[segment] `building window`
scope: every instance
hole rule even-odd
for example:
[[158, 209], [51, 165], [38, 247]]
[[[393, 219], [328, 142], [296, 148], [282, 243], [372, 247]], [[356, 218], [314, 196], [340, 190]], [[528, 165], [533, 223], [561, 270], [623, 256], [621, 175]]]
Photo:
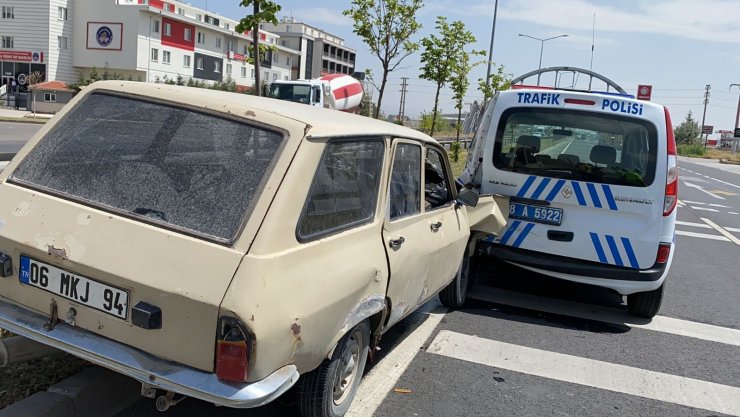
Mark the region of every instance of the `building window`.
[[232, 73], [232, 64], [227, 64], [226, 67], [226, 72], [225, 72], [227, 76], [230, 76]]
[[177, 14], [183, 16], [185, 15], [185, 12], [183, 8], [178, 8], [177, 10]]
[[284, 80], [287, 81], [289, 80], [289, 77], [288, 76], [284, 76]]
[[188, 41], [192, 41], [192, 29], [190, 28], [185, 28], [184, 31], [184, 40]]
[[226, 30], [230, 30], [230, 25], [229, 23], [225, 23], [225, 28]]
[[216, 73], [220, 73], [221, 71], [221, 62], [219, 61], [215, 61], [214, 64], [214, 72]]
[[156, 62], [157, 60], [158, 62], [158, 49], [154, 48], [152, 48], [151, 51], [151, 60]]
[[255, 79], [255, 69], [252, 69], [251, 72], [251, 79]]
[[287, 57], [286, 58], [286, 65], [288, 65], [289, 67], [290, 63], [290, 56], [289, 56]]
[[197, 16], [196, 16], [198, 21], [202, 21], [202, 16], [201, 14], [197, 14]]
[[198, 58], [196, 62], [196, 68], [199, 70], [204, 70], [204, 62], [203, 58]]
[[163, 57], [162, 62], [166, 64], [170, 64], [170, 61], [171, 55], [169, 51], [163, 51]]
[[2, 36], [1, 38], [0, 47], [4, 49], [13, 49], [14, 47], [14, 38], [11, 36]]
[[185, 55], [184, 57], [183, 55], [183, 67], [190, 68], [191, 62], [191, 58], [189, 55]]
[[273, 76], [273, 81], [276, 81], [278, 78], [278, 74], [274, 73]]
[[164, 26], [164, 35], [167, 36], [172, 36], [172, 27], [170, 23], [165, 23]]
[[277, 62], [275, 63], [279, 62], [279, 56], [277, 51], [274, 51], [272, 54], [272, 61]]
[[232, 40], [228, 40], [227, 43], [227, 50], [230, 51], [234, 52], [235, 50], [234, 45], [234, 41]]
[[68, 20], [68, 9], [65, 7], [58, 6], [58, 19], [61, 20], [65, 21]]
[[63, 50], [69, 49], [68, 48], [68, 38], [63, 36], [58, 36], [58, 49]]
[[241, 78], [246, 78], [246, 67], [241, 67]]
[[197, 42], [200, 44], [205, 44], [205, 33], [201, 32], [198, 32], [197, 37]]
[[2, 6], [1, 9], [2, 12], [1, 15], [3, 19], [14, 19], [14, 6]]
[[261, 81], [262, 83], [266, 83], [269, 79], [269, 74], [271, 74], [267, 71], [264, 71], [263, 74]]
[[288, 25], [286, 27], [286, 32], [291, 32], [291, 27], [292, 26]]
[[160, 24], [159, 20], [153, 20], [152, 23], [152, 32], [155, 33], [160, 33]]
[[44, 101], [47, 102], [56, 102], [56, 94], [54, 93], [45, 93], [44, 96]]
[[283, 46], [287, 46], [287, 41], [283, 40], [282, 42], [281, 40], [281, 45]]
[[244, 45], [243, 52], [244, 55], [249, 55], [249, 45]]
[[215, 43], [216, 48], [221, 48], [222, 46], [222, 39], [220, 38], [216, 38]]

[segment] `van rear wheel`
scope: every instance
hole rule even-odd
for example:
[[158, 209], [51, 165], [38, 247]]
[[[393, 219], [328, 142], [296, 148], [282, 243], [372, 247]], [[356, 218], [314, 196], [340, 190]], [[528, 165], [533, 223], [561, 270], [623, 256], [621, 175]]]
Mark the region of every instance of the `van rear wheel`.
[[653, 318], [658, 312], [661, 306], [664, 292], [665, 282], [658, 289], [650, 291], [631, 294], [627, 296], [627, 305], [629, 313], [633, 315], [648, 318]]
[[326, 360], [316, 369], [301, 376], [297, 384], [297, 403], [302, 417], [342, 417], [347, 412], [355, 395], [364, 371], [369, 350], [370, 334], [370, 328], [368, 322], [364, 321], [356, 326], [340, 340], [330, 360]]
[[449, 308], [459, 308], [463, 306], [467, 298], [467, 293], [472, 285], [476, 270], [477, 258], [469, 256], [466, 253], [463, 257], [461, 264], [455, 277], [439, 294], [439, 298], [442, 304]]

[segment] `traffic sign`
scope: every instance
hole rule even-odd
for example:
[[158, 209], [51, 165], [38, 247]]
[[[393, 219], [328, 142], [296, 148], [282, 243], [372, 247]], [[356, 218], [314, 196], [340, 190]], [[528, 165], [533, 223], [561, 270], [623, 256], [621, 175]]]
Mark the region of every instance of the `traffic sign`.
[[637, 95], [637, 99], [641, 100], [645, 100], [649, 101], [651, 99], [652, 87], [651, 85], [638, 85]]
[[17, 79], [19, 84], [21, 85], [25, 85], [27, 82], [27, 75], [22, 73], [18, 75]]
[[712, 134], [714, 129], [713, 130], [713, 125], [703, 125], [702, 128], [702, 134]]

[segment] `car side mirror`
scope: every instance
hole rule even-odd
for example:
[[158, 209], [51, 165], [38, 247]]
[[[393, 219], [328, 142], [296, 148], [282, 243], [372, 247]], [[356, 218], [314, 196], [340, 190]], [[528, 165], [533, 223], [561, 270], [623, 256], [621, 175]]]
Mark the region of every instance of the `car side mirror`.
[[478, 193], [470, 189], [466, 188], [462, 188], [458, 194], [456, 202], [457, 207], [461, 206], [465, 206], [474, 207], [477, 205], [479, 197]]

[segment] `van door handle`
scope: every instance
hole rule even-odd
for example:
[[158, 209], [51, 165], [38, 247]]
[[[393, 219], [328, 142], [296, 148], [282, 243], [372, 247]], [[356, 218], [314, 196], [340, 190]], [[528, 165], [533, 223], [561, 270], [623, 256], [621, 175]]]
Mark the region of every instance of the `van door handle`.
[[400, 237], [397, 239], [393, 239], [389, 241], [390, 248], [396, 250], [401, 247], [401, 245], [405, 242], [405, 238], [404, 237]]
[[442, 222], [439, 222], [438, 220], [438, 222], [430, 224], [430, 227], [433, 232], [438, 232], [438, 231], [442, 226]]
[[560, 231], [550, 230], [546, 233], [549, 240], [564, 242], [571, 242], [574, 237], [574, 232], [566, 232]]

